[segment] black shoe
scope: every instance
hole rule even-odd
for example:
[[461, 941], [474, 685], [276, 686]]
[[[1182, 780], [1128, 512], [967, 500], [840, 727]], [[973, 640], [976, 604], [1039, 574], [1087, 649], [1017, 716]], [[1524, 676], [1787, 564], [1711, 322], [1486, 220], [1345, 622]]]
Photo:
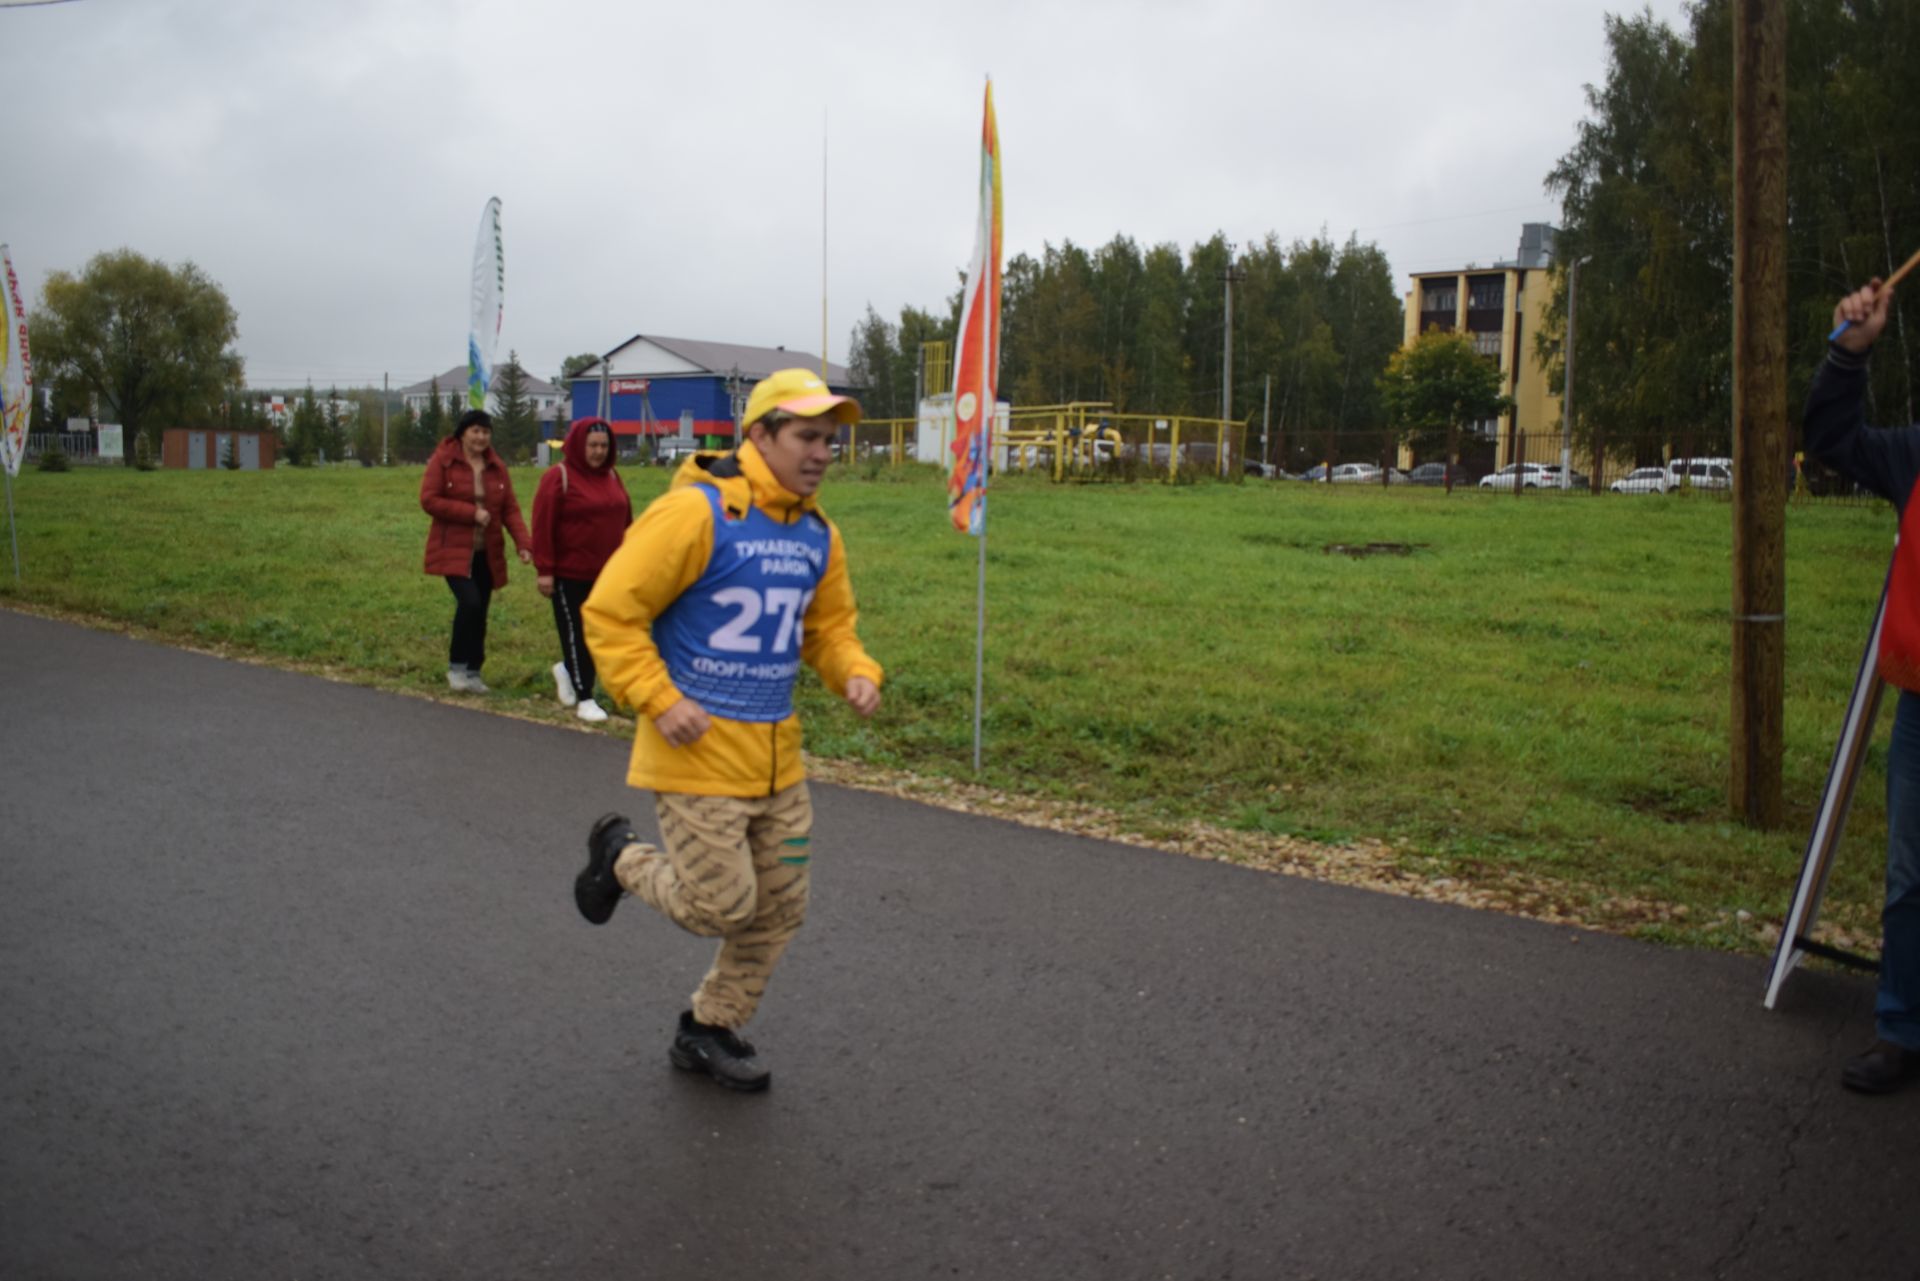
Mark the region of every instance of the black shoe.
[[1908, 1082], [1920, 1077], [1920, 1052], [1883, 1040], [1877, 1040], [1868, 1050], [1850, 1059], [1845, 1066], [1842, 1079], [1844, 1087], [1858, 1092], [1880, 1094], [1894, 1092]]
[[738, 1037], [729, 1029], [697, 1023], [689, 1010], [680, 1016], [679, 1030], [670, 1049], [670, 1060], [677, 1069], [704, 1072], [725, 1088], [743, 1091], [764, 1090], [770, 1083], [770, 1071], [756, 1060], [753, 1046]]
[[603, 815], [593, 826], [587, 840], [589, 856], [586, 866], [576, 878], [574, 889], [576, 904], [582, 916], [590, 923], [597, 925], [608, 922], [624, 891], [614, 873], [614, 865], [621, 852], [639, 839], [629, 820], [616, 812]]

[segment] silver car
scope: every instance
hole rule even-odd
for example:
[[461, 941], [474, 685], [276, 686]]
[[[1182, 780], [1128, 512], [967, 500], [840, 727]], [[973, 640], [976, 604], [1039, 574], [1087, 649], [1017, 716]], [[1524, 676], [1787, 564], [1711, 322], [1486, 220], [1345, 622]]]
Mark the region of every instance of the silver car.
[[1406, 474], [1398, 469], [1389, 469], [1383, 480], [1382, 469], [1377, 465], [1362, 463], [1350, 463], [1336, 466], [1331, 477], [1331, 484], [1368, 484], [1372, 485], [1408, 483]]
[[1483, 477], [1478, 484], [1480, 488], [1511, 491], [1518, 484], [1524, 488], [1560, 487], [1557, 472], [1544, 465], [1535, 463], [1507, 464], [1493, 474]]
[[1667, 466], [1669, 489], [1678, 489], [1685, 485], [1697, 490], [1729, 490], [1733, 484], [1733, 459], [1724, 457], [1672, 459]]
[[1670, 486], [1668, 474], [1664, 468], [1656, 467], [1637, 468], [1625, 477], [1612, 483], [1609, 487], [1612, 492], [1625, 494], [1638, 493], [1667, 493]]

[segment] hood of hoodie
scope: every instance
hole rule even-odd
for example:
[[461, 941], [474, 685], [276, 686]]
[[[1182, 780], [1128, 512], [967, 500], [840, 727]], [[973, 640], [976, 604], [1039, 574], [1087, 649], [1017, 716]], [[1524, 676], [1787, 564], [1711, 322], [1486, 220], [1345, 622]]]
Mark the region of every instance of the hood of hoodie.
[[[442, 439], [436, 448], [436, 457], [465, 460], [464, 445], [459, 437], [449, 436]], [[505, 467], [505, 463], [489, 444], [484, 456], [483, 467], [497, 466]]]
[[717, 486], [730, 513], [744, 517], [748, 503], [759, 507], [777, 520], [790, 523], [802, 512], [817, 510], [816, 496], [801, 497], [780, 484], [754, 442], [746, 440], [730, 453], [697, 453], [684, 460], [673, 477], [671, 489], [701, 482]]
[[562, 455], [568, 466], [585, 473], [603, 474], [613, 469], [616, 454], [615, 441], [609, 429], [609, 449], [605, 462], [597, 467], [588, 463], [586, 456], [586, 443], [590, 426], [598, 424], [604, 425], [604, 419], [581, 419], [572, 424], [562, 446]]

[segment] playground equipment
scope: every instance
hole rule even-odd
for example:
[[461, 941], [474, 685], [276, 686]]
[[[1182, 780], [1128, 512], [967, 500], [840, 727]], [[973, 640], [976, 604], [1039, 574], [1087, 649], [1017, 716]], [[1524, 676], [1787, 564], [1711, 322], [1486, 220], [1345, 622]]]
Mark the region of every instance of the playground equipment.
[[1135, 470], [1148, 475], [1163, 473], [1168, 480], [1178, 479], [1183, 470], [1237, 481], [1243, 468], [1247, 423], [1194, 416], [1115, 412], [1109, 402], [1071, 402], [1063, 405], [1020, 407], [1012, 410], [1006, 430], [996, 441], [996, 463], [1004, 469], [1047, 470], [1055, 481], [1089, 477], [1105, 471]]
[[[1162, 474], [1170, 481], [1199, 473], [1236, 481], [1242, 479], [1248, 423], [1185, 415], [1115, 412], [1111, 401], [1075, 401], [1057, 405], [1013, 406], [1002, 400], [995, 414], [991, 466], [997, 471], [1045, 471], [1057, 482], [1114, 474], [1146, 478]], [[867, 419], [853, 429], [852, 452], [858, 459], [884, 455], [895, 467], [911, 460], [943, 467], [951, 465], [953, 418], [950, 392], [922, 394], [915, 419]], [[950, 385], [949, 344], [931, 341], [922, 345], [918, 384], [923, 389]]]
[[[1044, 471], [1056, 482], [1120, 473], [1174, 480], [1183, 474], [1210, 474], [1236, 482], [1242, 477], [1248, 424], [1188, 415], [1116, 414], [1108, 402], [1075, 402], [1059, 405], [1011, 407], [1002, 402], [993, 437], [993, 467], [999, 471]], [[924, 400], [918, 419], [866, 419], [854, 429], [854, 453], [859, 457], [885, 456], [895, 466], [911, 460], [945, 467], [951, 462], [952, 417], [946, 396]]]

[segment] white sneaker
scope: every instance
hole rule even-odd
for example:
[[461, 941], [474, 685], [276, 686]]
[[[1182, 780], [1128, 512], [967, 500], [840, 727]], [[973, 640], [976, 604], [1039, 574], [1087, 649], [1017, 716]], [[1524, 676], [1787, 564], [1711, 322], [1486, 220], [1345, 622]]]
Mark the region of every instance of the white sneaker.
[[576, 705], [578, 697], [564, 662], [556, 662], [551, 669], [555, 680], [559, 703], [569, 708]]
[[588, 698], [579, 701], [576, 708], [576, 715], [583, 721], [591, 723], [605, 722], [608, 718], [608, 714], [592, 699]]
[[466, 674], [466, 684], [465, 688], [468, 693], [485, 694], [490, 692], [490, 688], [482, 679], [478, 672], [469, 670]]
[[468, 673], [462, 668], [448, 669], [447, 676], [447, 681], [450, 688], [457, 692], [470, 692]]

